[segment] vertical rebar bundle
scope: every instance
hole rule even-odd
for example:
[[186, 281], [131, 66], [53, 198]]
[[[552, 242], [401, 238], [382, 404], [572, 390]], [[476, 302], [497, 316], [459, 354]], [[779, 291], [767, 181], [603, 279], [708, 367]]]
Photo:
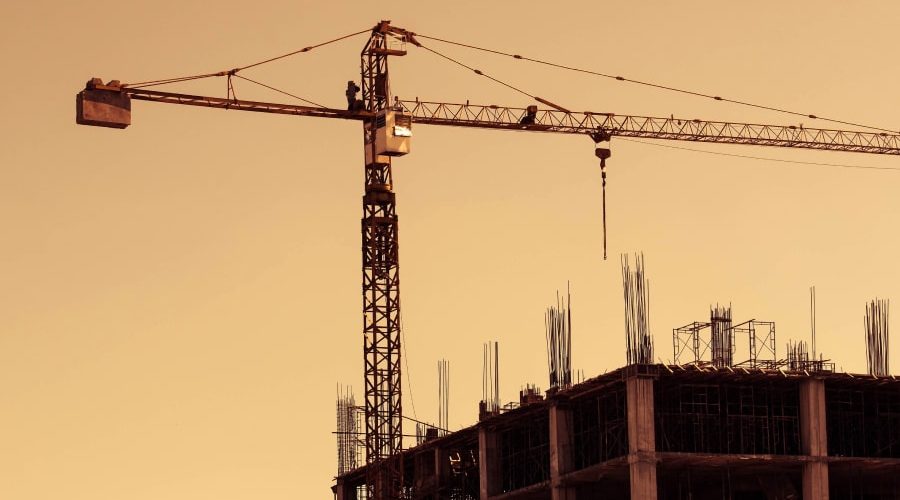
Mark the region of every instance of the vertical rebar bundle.
[[810, 354], [806, 342], [801, 340], [797, 342], [789, 341], [787, 345], [787, 361], [788, 369], [792, 371], [797, 371], [808, 370], [812, 365], [810, 362]]
[[866, 305], [865, 324], [866, 344], [867, 366], [869, 374], [879, 376], [889, 375], [889, 336], [888, 332], [889, 322], [889, 300], [876, 298]]
[[733, 366], [734, 340], [734, 333], [732, 327], [732, 320], [731, 307], [720, 306], [718, 305], [710, 309], [711, 340], [710, 345], [713, 365], [717, 367]]
[[812, 353], [812, 358], [815, 360], [817, 356], [816, 351], [816, 305], [815, 286], [810, 286], [810, 319], [811, 331]]
[[483, 345], [483, 395], [482, 400], [488, 413], [499, 413], [500, 404], [499, 387], [499, 343], [495, 341], [492, 343], [488, 342]]
[[438, 430], [444, 435], [449, 428], [449, 362], [445, 359], [438, 360], [438, 397], [439, 401], [438, 416]]
[[653, 362], [653, 347], [649, 327], [649, 281], [646, 279], [643, 254], [635, 254], [635, 268], [632, 273], [628, 256], [622, 253], [621, 258], [625, 310], [626, 355], [628, 364], [648, 364]]
[[549, 385], [551, 389], [569, 388], [572, 382], [571, 365], [571, 295], [567, 283], [567, 297], [562, 299], [557, 291], [557, 305], [547, 308], [545, 315], [545, 327], [549, 377]]
[[336, 409], [337, 424], [336, 439], [337, 443], [338, 475], [344, 474], [359, 467], [359, 432], [358, 419], [359, 412], [351, 387], [343, 387], [339, 385], [337, 390]]

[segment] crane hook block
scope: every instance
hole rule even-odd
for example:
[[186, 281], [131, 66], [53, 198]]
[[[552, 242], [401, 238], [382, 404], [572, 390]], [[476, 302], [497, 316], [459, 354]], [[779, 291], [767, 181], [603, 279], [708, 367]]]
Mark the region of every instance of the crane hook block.
[[596, 148], [595, 151], [595, 155], [602, 160], [605, 160], [611, 157], [611, 150], [607, 148]]
[[115, 81], [105, 85], [98, 83], [99, 79], [95, 79], [87, 83], [87, 87], [76, 95], [76, 124], [122, 129], [128, 127], [131, 122], [131, 98], [122, 91]]

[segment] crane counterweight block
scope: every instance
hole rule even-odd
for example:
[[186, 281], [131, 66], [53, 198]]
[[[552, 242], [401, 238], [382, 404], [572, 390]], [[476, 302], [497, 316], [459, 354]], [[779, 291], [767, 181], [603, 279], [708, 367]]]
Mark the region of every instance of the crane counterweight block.
[[131, 122], [131, 98], [118, 87], [106, 86], [92, 81], [88, 83], [87, 88], [76, 95], [76, 124], [123, 129], [129, 126]]

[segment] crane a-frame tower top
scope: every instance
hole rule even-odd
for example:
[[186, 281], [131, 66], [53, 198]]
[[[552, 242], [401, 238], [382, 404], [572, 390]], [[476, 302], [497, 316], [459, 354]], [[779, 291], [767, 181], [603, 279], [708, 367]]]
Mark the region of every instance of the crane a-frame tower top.
[[[401, 100], [391, 95], [388, 58], [405, 55], [407, 51], [391, 47], [391, 40], [421, 46], [415, 34], [382, 21], [373, 28], [361, 54], [361, 88], [348, 84], [348, 109], [241, 100], [231, 93], [231, 79], [250, 66], [199, 76], [129, 85], [92, 79], [78, 95], [76, 121], [81, 124], [125, 129], [131, 122], [131, 100], [137, 100], [245, 111], [362, 121], [363, 130], [365, 186], [361, 224], [362, 243], [365, 391], [365, 432], [368, 498], [400, 499], [403, 484], [402, 451], [401, 351], [398, 237], [398, 223], [391, 165], [392, 157], [407, 154], [413, 124], [437, 125], [548, 133], [584, 134], [600, 146], [614, 137], [628, 137], [812, 149], [900, 156], [900, 135], [895, 133], [829, 129], [625, 115], [595, 112], [574, 112], [540, 98], [534, 99], [546, 107], [532, 105], [525, 108]], [[228, 77], [229, 91], [225, 98], [158, 91], [148, 86], [205, 77]], [[601, 161], [602, 178], [605, 186], [605, 161], [611, 153], [607, 147], [597, 147], [595, 152]], [[354, 96], [361, 89], [361, 101]]]

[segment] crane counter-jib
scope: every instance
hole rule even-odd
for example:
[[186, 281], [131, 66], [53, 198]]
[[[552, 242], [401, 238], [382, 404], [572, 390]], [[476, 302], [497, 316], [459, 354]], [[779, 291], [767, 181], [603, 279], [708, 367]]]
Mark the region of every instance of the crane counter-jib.
[[[894, 155], [900, 155], [900, 134], [825, 129], [790, 126], [711, 121], [692, 119], [650, 117], [589, 112], [572, 112], [549, 109], [522, 108], [491, 105], [460, 104], [419, 101], [396, 101], [395, 110], [411, 117], [412, 123], [461, 127], [571, 134], [604, 134], [610, 137], [630, 137], [684, 141], [755, 145]], [[76, 121], [81, 124], [125, 129], [131, 123], [131, 99], [223, 109], [353, 120], [364, 120], [373, 116], [370, 112], [232, 99], [94, 84], [78, 94]]]

